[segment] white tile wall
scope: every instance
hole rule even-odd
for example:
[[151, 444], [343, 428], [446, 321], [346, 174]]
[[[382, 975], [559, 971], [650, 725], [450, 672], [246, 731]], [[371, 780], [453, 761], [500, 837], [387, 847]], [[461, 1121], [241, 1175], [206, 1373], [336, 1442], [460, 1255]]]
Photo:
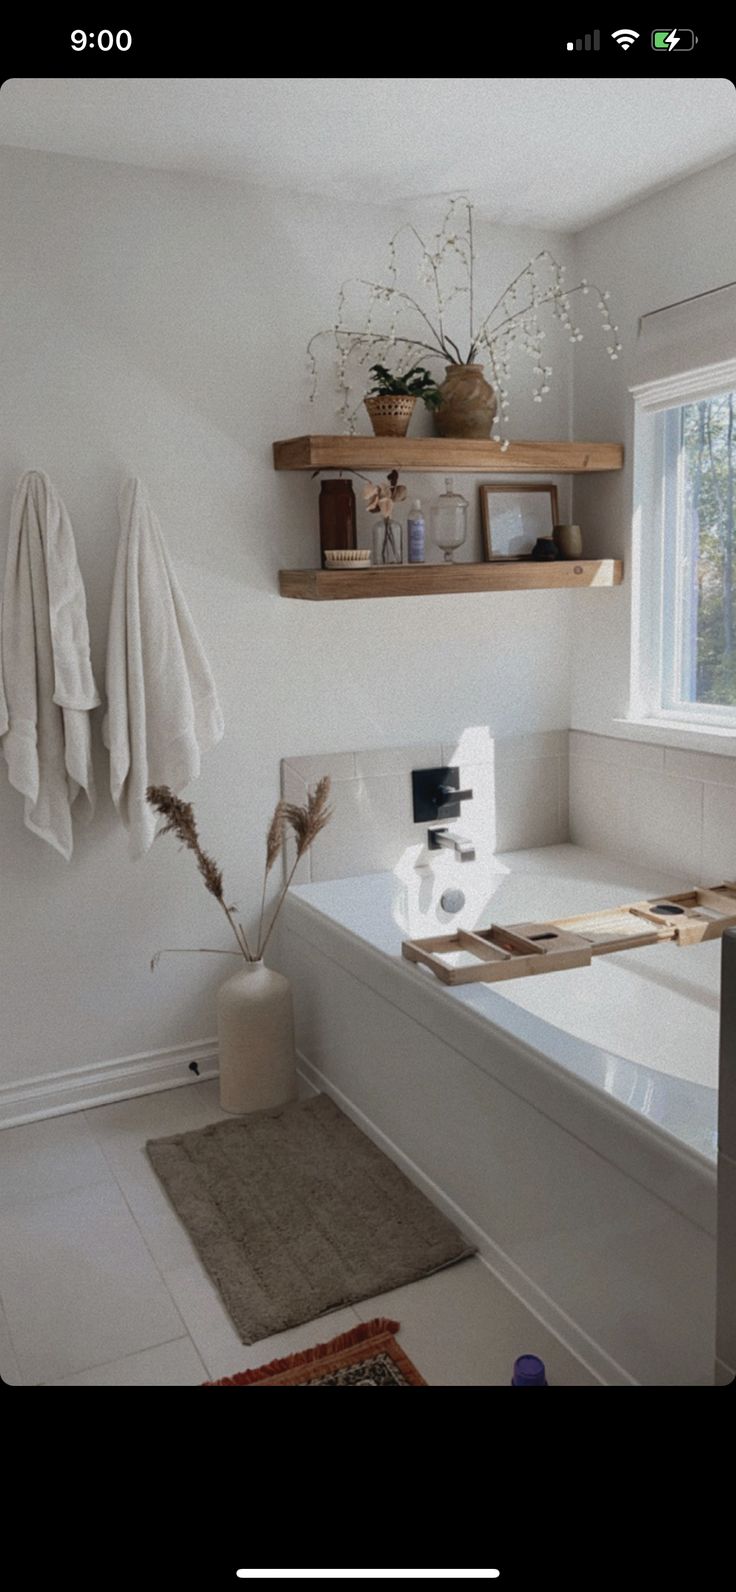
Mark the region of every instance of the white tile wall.
[[578, 731], [570, 731], [570, 838], [575, 842], [615, 856], [630, 857], [698, 883], [713, 884], [736, 876], [736, 757], [695, 752]]
[[569, 774], [570, 833], [573, 840], [579, 845], [615, 856], [624, 856], [628, 853], [627, 794], [626, 780], [610, 764], [581, 757], [571, 751]]
[[567, 731], [537, 732], [497, 739], [487, 726], [469, 726], [441, 743], [425, 743], [332, 755], [289, 758], [282, 763], [282, 793], [288, 801], [304, 802], [307, 789], [324, 773], [331, 774], [333, 818], [299, 866], [297, 882], [329, 879], [392, 869], [411, 850], [419, 861], [425, 856], [427, 825], [413, 822], [411, 773], [415, 768], [459, 766], [461, 787], [473, 789], [473, 798], [463, 805], [462, 816], [449, 825], [474, 841], [478, 858], [491, 857], [495, 851], [560, 843], [568, 838], [567, 763]]
[[636, 767], [630, 771], [627, 790], [628, 807], [629, 855], [647, 864], [654, 861], [665, 870], [679, 878], [686, 861], [686, 872], [697, 882], [702, 876], [703, 785], [701, 781], [671, 777], [666, 774]]
[[335, 878], [346, 872], [360, 874], [392, 868], [398, 859], [416, 841], [410, 808], [407, 776], [396, 773], [356, 779], [333, 786], [333, 817], [311, 852], [311, 877], [316, 880]]
[[562, 759], [558, 757], [499, 760], [495, 782], [496, 812], [496, 851], [508, 851], [554, 844], [567, 837], [567, 814], [561, 814]]
[[372, 777], [392, 774], [403, 776], [406, 772], [408, 756], [412, 768], [438, 766], [442, 765], [442, 748], [440, 742], [419, 744], [409, 748], [401, 747], [392, 747], [355, 753], [355, 772], [358, 777]]
[[660, 770], [664, 768], [664, 747], [642, 742], [591, 734], [571, 729], [569, 733], [569, 748], [571, 756], [580, 756], [615, 765], [620, 771], [636, 767]]

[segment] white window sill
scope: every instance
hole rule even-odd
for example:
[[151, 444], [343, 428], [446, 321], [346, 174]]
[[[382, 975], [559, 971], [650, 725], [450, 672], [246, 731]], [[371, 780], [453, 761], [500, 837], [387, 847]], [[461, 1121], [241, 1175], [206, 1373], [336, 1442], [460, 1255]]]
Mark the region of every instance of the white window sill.
[[686, 722], [674, 720], [669, 721], [658, 718], [618, 718], [613, 721], [610, 733], [625, 738], [686, 749], [704, 751], [733, 757], [736, 753], [736, 728], [722, 726], [696, 727]]

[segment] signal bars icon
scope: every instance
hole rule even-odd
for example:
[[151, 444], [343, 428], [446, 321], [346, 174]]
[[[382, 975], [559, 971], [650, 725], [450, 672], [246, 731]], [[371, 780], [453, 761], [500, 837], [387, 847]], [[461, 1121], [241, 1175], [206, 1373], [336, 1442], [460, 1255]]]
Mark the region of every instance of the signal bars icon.
[[568, 41], [566, 47], [568, 52], [574, 50], [581, 51], [600, 50], [600, 31], [596, 30], [591, 34], [584, 34], [584, 40], [580, 38], [574, 41]]

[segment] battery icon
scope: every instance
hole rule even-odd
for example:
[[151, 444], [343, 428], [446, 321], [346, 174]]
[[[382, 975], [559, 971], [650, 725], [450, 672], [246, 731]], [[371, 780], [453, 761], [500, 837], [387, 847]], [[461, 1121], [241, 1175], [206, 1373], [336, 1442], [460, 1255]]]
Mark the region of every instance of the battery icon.
[[690, 51], [698, 41], [692, 29], [657, 30], [653, 31], [651, 38], [652, 49], [660, 51]]

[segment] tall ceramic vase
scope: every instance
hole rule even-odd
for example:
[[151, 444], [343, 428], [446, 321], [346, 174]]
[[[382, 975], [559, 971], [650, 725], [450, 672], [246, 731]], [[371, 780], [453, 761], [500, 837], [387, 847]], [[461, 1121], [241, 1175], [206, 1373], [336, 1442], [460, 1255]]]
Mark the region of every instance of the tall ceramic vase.
[[220, 986], [217, 997], [217, 1012], [220, 1076], [220, 1102], [223, 1110], [234, 1113], [247, 1113], [281, 1105], [295, 1098], [297, 1090], [292, 998], [290, 983], [280, 974], [257, 961], [246, 964]]
[[440, 404], [435, 414], [435, 428], [438, 435], [445, 437], [489, 439], [497, 406], [496, 395], [493, 388], [484, 377], [482, 364], [454, 364], [446, 367], [446, 377], [439, 389], [441, 397]]

